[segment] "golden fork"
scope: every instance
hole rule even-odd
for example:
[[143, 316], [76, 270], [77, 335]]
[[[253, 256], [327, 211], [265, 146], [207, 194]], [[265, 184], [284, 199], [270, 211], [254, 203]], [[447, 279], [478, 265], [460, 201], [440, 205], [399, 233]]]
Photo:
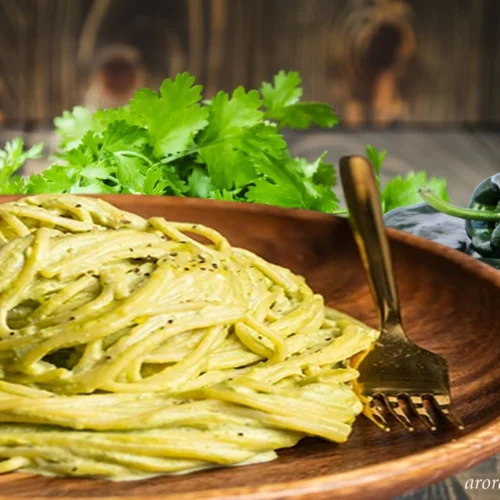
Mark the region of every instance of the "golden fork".
[[453, 414], [447, 363], [445, 359], [416, 345], [408, 339], [403, 329], [398, 295], [395, 283], [391, 259], [373, 167], [367, 159], [361, 156], [349, 156], [340, 159], [340, 173], [347, 206], [350, 214], [349, 220], [374, 299], [380, 313], [381, 334], [375, 346], [369, 351], [357, 357], [352, 363], [357, 367], [361, 364], [360, 376], [356, 383], [356, 389], [364, 405], [363, 413], [383, 430], [391, 431], [386, 417], [390, 414], [409, 431], [415, 430], [411, 416], [416, 416], [432, 431], [437, 430], [439, 415], [454, 426], [463, 429], [460, 419]]

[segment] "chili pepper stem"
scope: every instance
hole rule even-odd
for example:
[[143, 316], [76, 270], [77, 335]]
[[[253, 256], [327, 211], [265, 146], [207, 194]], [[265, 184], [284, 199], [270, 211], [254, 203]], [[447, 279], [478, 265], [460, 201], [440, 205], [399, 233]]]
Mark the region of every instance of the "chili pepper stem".
[[500, 221], [500, 212], [489, 212], [466, 208], [457, 207], [441, 199], [434, 191], [427, 187], [423, 187], [418, 190], [420, 195], [428, 205], [435, 209], [448, 215], [468, 220], [483, 221]]

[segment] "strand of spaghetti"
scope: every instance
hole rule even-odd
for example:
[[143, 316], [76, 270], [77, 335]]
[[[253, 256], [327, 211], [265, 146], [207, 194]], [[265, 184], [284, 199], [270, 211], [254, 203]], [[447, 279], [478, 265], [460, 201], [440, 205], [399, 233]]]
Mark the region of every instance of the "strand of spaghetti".
[[93, 276], [83, 276], [76, 281], [67, 285], [45, 302], [39, 306], [35, 312], [31, 316], [31, 321], [36, 322], [45, 318], [51, 314], [65, 302], [85, 289], [97, 281]]
[[11, 330], [7, 322], [7, 316], [10, 310], [16, 303], [21, 301], [26, 289], [29, 289], [29, 284], [33, 279], [37, 270], [37, 266], [42, 262], [48, 240], [48, 233], [42, 228], [36, 231], [31, 250], [30, 255], [27, 257], [25, 267], [11, 284], [9, 289], [3, 292], [0, 298], [0, 338], [10, 335]]
[[12, 457], [0, 462], [0, 474], [11, 472], [16, 470], [27, 466], [30, 464], [30, 460], [28, 458], [16, 455], [17, 456]]
[[[13, 204], [15, 205], [10, 205], [8, 214], [2, 217], [24, 217], [33, 219], [44, 223], [51, 227], [58, 226], [75, 232], [88, 231], [95, 229], [95, 225], [52, 214], [43, 209], [36, 207], [25, 207]], [[19, 236], [23, 236], [29, 232], [27, 229]]]
[[2, 265], [0, 268], [0, 293], [7, 289], [16, 278], [23, 268], [25, 260], [24, 252], [31, 246], [33, 239], [33, 235], [29, 235], [22, 238], [12, 240], [5, 245], [0, 250], [0, 261]]
[[[228, 253], [231, 249], [231, 247], [225, 238], [216, 231], [205, 226], [197, 224], [169, 223], [162, 218], [154, 217], [149, 220], [149, 223], [171, 239], [181, 242], [188, 242], [201, 251], [214, 255], [220, 252], [224, 255]], [[215, 250], [210, 248], [203, 244], [186, 235], [183, 231], [188, 231], [205, 237], [214, 243], [215, 247]]]
[[3, 220], [12, 230], [16, 234], [21, 237], [26, 236], [30, 234], [30, 232], [27, 226], [12, 212], [7, 212], [0, 209], [0, 216]]

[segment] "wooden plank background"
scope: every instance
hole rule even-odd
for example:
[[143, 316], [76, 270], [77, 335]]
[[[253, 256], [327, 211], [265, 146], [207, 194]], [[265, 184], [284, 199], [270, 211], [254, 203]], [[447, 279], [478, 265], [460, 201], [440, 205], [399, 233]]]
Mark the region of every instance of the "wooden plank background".
[[374, 125], [385, 126], [395, 123], [432, 125], [500, 123], [500, 2], [496, 0], [114, 0], [0, 0], [0, 119], [7, 126], [35, 127], [77, 104], [96, 107], [116, 105], [126, 101], [136, 88], [146, 85], [156, 87], [163, 78], [187, 70], [196, 75], [211, 96], [218, 89], [230, 90], [240, 84], [254, 88], [280, 69], [297, 70], [304, 76], [305, 98], [330, 102], [337, 107], [346, 126]]

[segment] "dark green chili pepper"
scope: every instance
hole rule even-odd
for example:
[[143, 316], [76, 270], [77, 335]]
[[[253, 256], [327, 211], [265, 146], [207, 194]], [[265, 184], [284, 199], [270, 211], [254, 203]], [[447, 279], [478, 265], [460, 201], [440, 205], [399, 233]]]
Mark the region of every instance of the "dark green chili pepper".
[[428, 188], [421, 188], [419, 192], [424, 200], [433, 208], [445, 214], [466, 220], [465, 227], [467, 234], [471, 240], [473, 249], [481, 256], [489, 259], [500, 258], [500, 173], [483, 180], [475, 189], [468, 208], [457, 207], [444, 201]]

